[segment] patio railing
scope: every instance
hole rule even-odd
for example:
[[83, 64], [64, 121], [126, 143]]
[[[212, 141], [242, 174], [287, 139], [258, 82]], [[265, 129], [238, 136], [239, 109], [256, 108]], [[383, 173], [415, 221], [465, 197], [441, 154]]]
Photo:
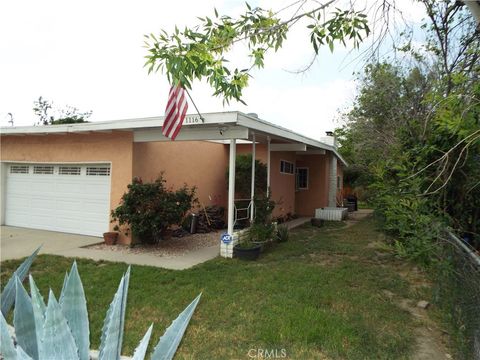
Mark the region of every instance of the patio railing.
[[236, 225], [238, 221], [245, 220], [247, 220], [251, 218], [251, 214], [254, 208], [254, 202], [250, 199], [235, 199], [234, 202], [234, 226]]

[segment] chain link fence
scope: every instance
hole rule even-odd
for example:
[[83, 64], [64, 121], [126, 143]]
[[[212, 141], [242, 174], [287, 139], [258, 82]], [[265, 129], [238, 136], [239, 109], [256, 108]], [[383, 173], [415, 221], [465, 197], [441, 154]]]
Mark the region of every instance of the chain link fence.
[[457, 346], [459, 359], [469, 359], [480, 360], [480, 256], [467, 244], [448, 230], [442, 237], [441, 262], [438, 273], [438, 278], [436, 284], [436, 300], [449, 312], [453, 330], [451, 335]]

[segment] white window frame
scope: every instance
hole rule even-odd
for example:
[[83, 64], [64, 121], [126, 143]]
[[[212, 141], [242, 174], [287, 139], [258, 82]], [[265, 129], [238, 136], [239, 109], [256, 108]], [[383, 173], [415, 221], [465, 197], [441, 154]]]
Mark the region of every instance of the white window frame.
[[[9, 173], [12, 174], [30, 174], [30, 167], [29, 165], [19, 164], [11, 164], [10, 166]], [[27, 171], [22, 171], [25, 170]]]
[[[295, 172], [296, 174], [296, 190], [308, 190], [309, 188], [309, 167], [297, 167]], [[306, 170], [306, 187], [300, 187], [299, 184], [299, 170]]]
[[[63, 176], [82, 176], [82, 166], [80, 165], [73, 165], [67, 164], [69, 165], [60, 165], [58, 168], [58, 175]], [[74, 171], [76, 172], [72, 171], [75, 169], [78, 169], [78, 172]], [[61, 171], [65, 168], [65, 172]]]
[[[280, 160], [280, 173], [283, 174], [290, 175], [294, 175], [295, 173], [295, 164], [293, 162], [285, 160]], [[292, 172], [286, 172], [282, 171], [282, 162], [285, 164], [290, 164], [292, 169]], [[284, 164], [283, 168], [285, 168], [285, 166]]]
[[43, 165], [33, 165], [33, 174], [36, 175], [54, 175], [55, 173], [55, 166], [51, 165], [47, 165], [41, 164]]

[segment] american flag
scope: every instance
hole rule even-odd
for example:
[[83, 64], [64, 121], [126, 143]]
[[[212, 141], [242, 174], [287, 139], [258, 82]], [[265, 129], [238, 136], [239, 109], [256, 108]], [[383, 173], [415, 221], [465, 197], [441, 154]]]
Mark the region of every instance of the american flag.
[[174, 141], [179, 132], [182, 126], [188, 107], [187, 98], [186, 100], [185, 91], [180, 84], [171, 87], [167, 104], [165, 113], [165, 117], [163, 125], [162, 130], [163, 135]]

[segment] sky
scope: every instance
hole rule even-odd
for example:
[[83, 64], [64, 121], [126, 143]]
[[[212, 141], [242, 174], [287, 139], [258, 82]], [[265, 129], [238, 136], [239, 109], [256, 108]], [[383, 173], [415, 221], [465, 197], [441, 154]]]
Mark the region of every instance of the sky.
[[[41, 96], [53, 102], [56, 107], [74, 106], [83, 111], [94, 111], [89, 121], [105, 121], [163, 115], [169, 89], [167, 77], [159, 73], [149, 75], [143, 66], [147, 52], [143, 46], [144, 34], [157, 33], [162, 29], [171, 30], [176, 26], [191, 26], [197, 23], [196, 16], [213, 15], [214, 6], [220, 14], [237, 16], [245, 10], [244, 1], [230, 0], [197, 1], [191, 0], [161, 1], [91, 0], [75, 1], [53, 0], [24, 0], [20, 1], [2, 1], [0, 8], [0, 126], [8, 126], [9, 113], [13, 114], [15, 126], [34, 125], [36, 118], [32, 110], [33, 102]], [[323, 48], [310, 70], [301, 74], [294, 73], [311, 62], [313, 53], [305, 23], [299, 23], [291, 31], [281, 51], [267, 56], [264, 69], [255, 71], [243, 98], [248, 106], [235, 102], [224, 106], [221, 99], [212, 96], [213, 91], [204, 83], [195, 82], [190, 92], [201, 113], [238, 110], [246, 113], [255, 112], [263, 119], [317, 139], [323, 136], [325, 132], [339, 126], [339, 115], [351, 107], [356, 94], [355, 73], [361, 71], [363, 63], [355, 60], [359, 53], [338, 44], [333, 53]], [[396, 0], [411, 23], [419, 23], [423, 15], [422, 9], [410, 0]], [[255, 0], [249, 4], [276, 11], [296, 0]], [[234, 48], [231, 59], [241, 62], [245, 60], [245, 50]], [[370, 6], [372, 1], [355, 1], [357, 9]], [[285, 17], [291, 16], [289, 9], [279, 14]], [[189, 113], [196, 112], [191, 103]]]

